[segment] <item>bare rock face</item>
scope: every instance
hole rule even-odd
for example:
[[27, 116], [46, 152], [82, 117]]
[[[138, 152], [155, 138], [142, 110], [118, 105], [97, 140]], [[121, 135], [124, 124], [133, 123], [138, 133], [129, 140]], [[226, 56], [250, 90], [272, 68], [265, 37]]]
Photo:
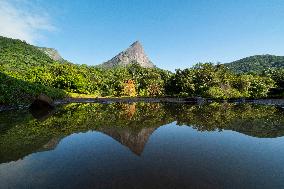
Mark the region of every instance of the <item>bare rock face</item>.
[[118, 66], [126, 66], [130, 64], [137, 63], [142, 67], [148, 68], [152, 68], [156, 66], [153, 64], [145, 53], [143, 48], [139, 41], [135, 41], [130, 47], [124, 51], [120, 52], [117, 56], [114, 57], [110, 60], [102, 64], [101, 66], [104, 67], [110, 68]]
[[52, 59], [55, 61], [60, 61], [58, 62], [63, 61], [65, 60], [61, 57], [61, 56], [56, 49], [43, 47], [38, 47], [38, 49], [42, 51]]

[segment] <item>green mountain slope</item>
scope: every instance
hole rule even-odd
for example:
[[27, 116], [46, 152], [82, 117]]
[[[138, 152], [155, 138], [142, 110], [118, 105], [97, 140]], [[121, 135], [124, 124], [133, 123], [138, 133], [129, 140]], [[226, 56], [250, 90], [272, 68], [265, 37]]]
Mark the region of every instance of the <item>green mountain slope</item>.
[[50, 64], [54, 61], [47, 55], [36, 47], [25, 42], [24, 41], [12, 39], [0, 36], [0, 64], [1, 68], [8, 72], [8, 71], [21, 73], [33, 66], [45, 66], [46, 64]]
[[20, 40], [12, 39], [0, 36], [0, 104], [21, 104], [28, 103], [32, 102], [35, 97], [42, 93], [44, 93], [54, 99], [59, 98], [63, 98], [65, 95], [65, 91], [51, 87], [45, 86], [40, 82], [33, 82], [34, 78], [38, 78], [38, 76], [34, 74], [35, 72], [39, 73], [38, 68], [41, 68], [43, 74], [46, 72], [46, 68], [54, 64], [54, 61], [47, 55], [36, 47], [25, 42]]
[[259, 74], [266, 70], [270, 68], [284, 68], [284, 56], [266, 55], [257, 55], [248, 57], [229, 63], [225, 64], [228, 68], [230, 68], [233, 72], [238, 73], [254, 73]]

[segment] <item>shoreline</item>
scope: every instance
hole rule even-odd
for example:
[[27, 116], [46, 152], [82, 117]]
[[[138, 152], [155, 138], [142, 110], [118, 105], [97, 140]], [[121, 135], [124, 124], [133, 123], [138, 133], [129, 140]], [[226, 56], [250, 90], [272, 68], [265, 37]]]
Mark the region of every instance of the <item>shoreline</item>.
[[[280, 106], [280, 107], [284, 108], [284, 99], [232, 99], [224, 100], [212, 99], [208, 99], [200, 97], [185, 98], [179, 97], [125, 97], [101, 97], [97, 98], [68, 98], [59, 100], [55, 100], [53, 104], [55, 106], [67, 104], [72, 103], [103, 103], [107, 104], [112, 103], [132, 103], [136, 102], [157, 103], [186, 103], [199, 105], [203, 105], [203, 104], [215, 102], [220, 103], [250, 103], [264, 105]], [[0, 105], [0, 112], [11, 110], [24, 109], [28, 109], [30, 105]]]
[[217, 102], [218, 103], [250, 103], [268, 105], [284, 106], [284, 99], [271, 99], [273, 98], [265, 99], [231, 99], [223, 100], [215, 99], [211, 99], [199, 97], [192, 97], [188, 98], [176, 97], [126, 97], [108, 97], [106, 98], [101, 97], [97, 98], [69, 98], [61, 100], [58, 100], [53, 103], [56, 105], [72, 103], [113, 103], [117, 102], [126, 103], [140, 102], [157, 103], [190, 103], [200, 105], [207, 103]]
[[142, 102], [147, 102], [160, 103], [164, 102], [177, 103], [196, 103], [206, 100], [203, 98], [188, 98], [170, 97], [100, 97], [96, 98], [67, 98], [62, 100], [58, 100], [54, 102], [55, 105], [73, 103], [112, 103], [119, 102], [123, 103]]

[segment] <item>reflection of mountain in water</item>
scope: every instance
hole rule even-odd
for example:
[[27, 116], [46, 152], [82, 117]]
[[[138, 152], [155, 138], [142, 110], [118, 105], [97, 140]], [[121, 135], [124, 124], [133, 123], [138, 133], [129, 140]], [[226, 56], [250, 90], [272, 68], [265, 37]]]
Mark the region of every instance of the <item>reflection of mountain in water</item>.
[[141, 155], [148, 140], [151, 135], [155, 130], [157, 128], [143, 128], [140, 130], [134, 130], [134, 131], [128, 128], [111, 128], [103, 127], [98, 130], [108, 135], [123, 145], [127, 147], [134, 153], [139, 156]]
[[[143, 151], [145, 146], [151, 135], [156, 129], [157, 128], [142, 128], [139, 130], [132, 130], [128, 128], [123, 128], [107, 127], [103, 127], [96, 130], [109, 136], [121, 144], [125, 146], [134, 153], [139, 156], [141, 155]], [[57, 145], [58, 145], [62, 138], [52, 138], [45, 144], [39, 149], [36, 151], [47, 151], [55, 149]]]
[[123, 145], [127, 147], [134, 153], [138, 155], [142, 154], [145, 146], [151, 135], [158, 127], [165, 125], [174, 121], [179, 125], [187, 125], [201, 131], [230, 130], [242, 133], [251, 136], [269, 138], [284, 136], [284, 114], [282, 110], [272, 106], [259, 106], [246, 104], [242, 105], [224, 104], [217, 104], [198, 106], [181, 104], [136, 103], [138, 104], [70, 104], [56, 110], [53, 115], [44, 120], [41, 119], [37, 120], [32, 118], [30, 114], [19, 112], [18, 117], [16, 112], [0, 114], [0, 163], [10, 161], [16, 160], [36, 151], [53, 150], [57, 145], [61, 139], [73, 133], [91, 131], [98, 131], [108, 135]]

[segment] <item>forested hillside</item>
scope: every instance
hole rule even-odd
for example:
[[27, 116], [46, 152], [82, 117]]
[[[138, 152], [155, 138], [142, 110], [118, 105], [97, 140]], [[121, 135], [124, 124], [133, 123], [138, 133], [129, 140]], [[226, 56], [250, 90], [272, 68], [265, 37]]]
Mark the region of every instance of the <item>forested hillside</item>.
[[248, 57], [229, 63], [225, 64], [226, 66], [234, 72], [237, 73], [251, 73], [260, 74], [264, 72], [266, 70], [273, 68], [284, 68], [284, 56], [264, 55], [257, 55]]
[[[133, 96], [131, 97], [140, 96], [146, 97], [159, 96], [175, 96], [192, 97], [199, 96], [218, 99], [245, 98], [262, 98], [272, 94], [278, 97], [283, 97], [283, 87], [284, 80], [283, 75], [284, 71], [272, 69], [267, 70], [265, 74], [259, 75], [251, 74], [247, 73], [237, 74], [233, 72], [224, 65], [215, 65], [211, 63], [204, 63], [198, 64], [193, 67], [182, 70], [178, 70], [174, 73], [154, 67], [155, 68], [145, 68], [134, 61], [130, 64], [109, 69], [92, 66], [74, 64], [66, 61], [57, 62], [53, 60], [35, 46], [30, 45], [23, 41], [0, 37], [0, 104], [29, 103], [39, 94], [44, 93], [54, 99], [63, 98], [67, 96], [76, 96], [77, 94], [90, 95], [93, 97], [100, 96]], [[273, 65], [281, 65], [280, 58], [276, 58]]]
[[65, 91], [44, 85], [42, 82], [33, 82], [31, 75], [34, 69], [38, 70], [40, 68], [43, 73], [45, 69], [55, 62], [36, 47], [29, 44], [23, 41], [2, 37], [0, 35], [0, 104], [18, 104], [29, 103], [37, 96], [42, 93], [46, 94], [52, 98], [63, 98], [65, 95]]
[[0, 61], [1, 67], [8, 71], [8, 70], [20, 72], [26, 71], [28, 69], [33, 66], [45, 66], [48, 64], [54, 63], [52, 62], [54, 61], [50, 58], [44, 53], [36, 47], [26, 43], [26, 42], [19, 40], [12, 39], [3, 37], [0, 36]]

